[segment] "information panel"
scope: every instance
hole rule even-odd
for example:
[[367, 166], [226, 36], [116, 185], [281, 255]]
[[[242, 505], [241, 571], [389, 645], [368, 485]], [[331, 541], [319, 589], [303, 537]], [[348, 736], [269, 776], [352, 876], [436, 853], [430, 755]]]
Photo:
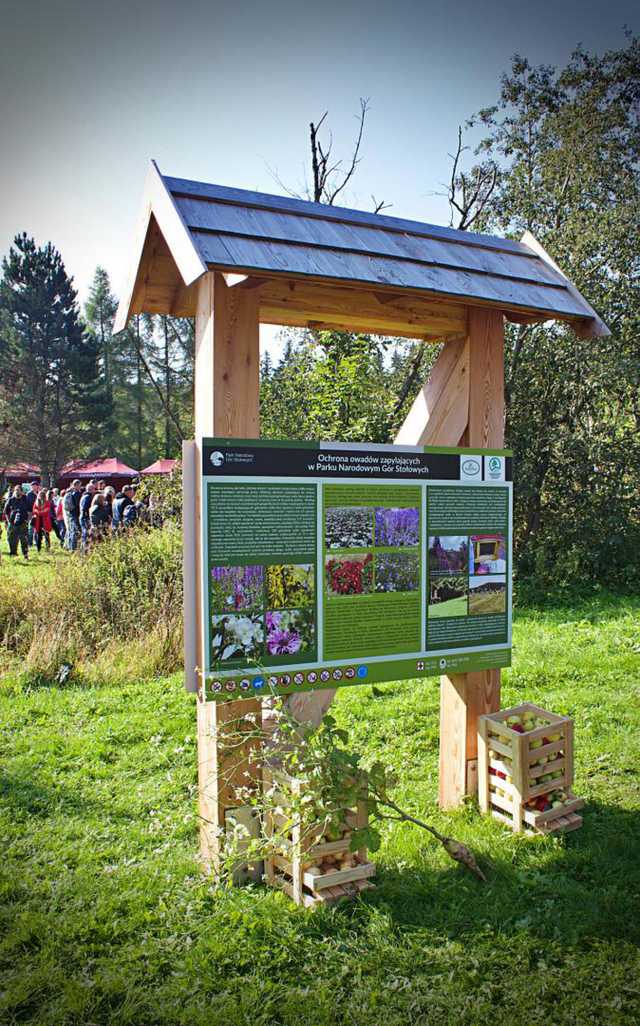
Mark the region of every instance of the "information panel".
[[511, 456], [508, 451], [223, 439], [202, 440], [203, 629], [207, 697], [221, 699], [372, 683], [508, 666], [511, 646], [511, 561], [512, 511]]

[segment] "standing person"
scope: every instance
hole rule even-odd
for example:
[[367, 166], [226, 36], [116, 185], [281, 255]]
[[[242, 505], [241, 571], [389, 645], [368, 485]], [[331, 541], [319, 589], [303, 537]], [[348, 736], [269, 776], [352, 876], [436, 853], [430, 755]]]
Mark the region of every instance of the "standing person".
[[89, 516], [90, 518], [90, 537], [93, 543], [103, 540], [109, 527], [110, 519], [110, 515], [103, 492], [97, 492], [94, 496], [91, 504]]
[[16, 485], [13, 490], [13, 494], [9, 497], [4, 506], [3, 513], [8, 526], [7, 532], [10, 556], [16, 556], [20, 544], [24, 558], [28, 560], [28, 550], [29, 546], [28, 535], [28, 526], [30, 515], [29, 505], [20, 485]]
[[29, 486], [29, 490], [26, 495], [26, 498], [29, 509], [28, 542], [30, 546], [33, 546], [35, 541], [33, 523], [33, 510], [40, 488], [39, 482], [32, 482]]
[[63, 500], [66, 493], [63, 488], [55, 498], [54, 505], [54, 521], [53, 519], [54, 530], [58, 538], [61, 547], [64, 547], [65, 533], [64, 513], [63, 504]]
[[79, 518], [81, 533], [82, 547], [86, 548], [90, 524], [90, 510], [96, 487], [94, 482], [90, 481], [87, 485], [79, 500]]
[[123, 524], [125, 510], [129, 507], [133, 505], [133, 500], [134, 490], [132, 485], [128, 485], [115, 495], [112, 508], [112, 527], [114, 531], [119, 530]]
[[50, 551], [50, 533], [52, 529], [52, 505], [50, 497], [51, 493], [41, 489], [38, 493], [32, 510], [33, 517], [32, 521], [34, 538], [38, 553], [41, 551], [43, 538], [44, 538], [46, 549]]
[[105, 503], [109, 513], [109, 520], [111, 521], [113, 514], [113, 503], [115, 496], [115, 489], [111, 486], [105, 487], [103, 492]]
[[71, 551], [75, 551], [78, 545], [80, 531], [79, 514], [79, 507], [82, 484], [80, 480], [74, 479], [71, 486], [67, 491], [64, 497], [63, 502], [64, 519], [67, 548]]

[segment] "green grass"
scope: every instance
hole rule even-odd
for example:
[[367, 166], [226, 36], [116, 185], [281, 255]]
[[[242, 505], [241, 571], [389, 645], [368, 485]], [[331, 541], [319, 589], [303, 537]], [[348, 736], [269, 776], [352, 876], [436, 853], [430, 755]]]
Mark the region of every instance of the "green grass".
[[389, 826], [377, 856], [377, 888], [353, 904], [316, 912], [297, 909], [282, 895], [258, 886], [221, 892], [200, 876], [196, 861], [194, 700], [182, 691], [179, 676], [132, 685], [29, 689], [7, 678], [0, 704], [0, 848], [0, 1023], [46, 1026], [175, 1024], [179, 1026], [485, 1026], [635, 1026], [640, 1020], [640, 703], [640, 601], [609, 597], [549, 611], [520, 610], [516, 618], [514, 668], [504, 673], [504, 705], [528, 699], [576, 718], [576, 792], [587, 799], [583, 828], [563, 839], [516, 837], [469, 806], [449, 817], [437, 811], [438, 681], [341, 690], [335, 704], [337, 717], [350, 731], [355, 744], [397, 770], [399, 800], [474, 848], [490, 880], [485, 887], [456, 867], [418, 828]]
[[467, 595], [456, 598], [447, 600], [443, 602], [430, 604], [428, 608], [428, 615], [430, 619], [448, 617], [463, 616], [467, 616]]
[[68, 560], [73, 557], [71, 553], [61, 548], [57, 539], [52, 534], [51, 539], [51, 547], [49, 553], [43, 548], [39, 554], [34, 546], [29, 549], [29, 559], [25, 562], [19, 549], [19, 556], [9, 557], [5, 536], [0, 541], [0, 574], [7, 579], [14, 580], [17, 585], [28, 584], [38, 585], [50, 580], [55, 577], [57, 571]]

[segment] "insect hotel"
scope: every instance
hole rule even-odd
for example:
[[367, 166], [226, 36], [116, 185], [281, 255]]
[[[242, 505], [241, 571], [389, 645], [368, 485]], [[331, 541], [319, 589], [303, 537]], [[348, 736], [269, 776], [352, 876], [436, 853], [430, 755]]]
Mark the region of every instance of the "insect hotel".
[[[567, 323], [582, 337], [597, 338], [609, 333], [607, 327], [530, 233], [518, 241], [163, 175], [153, 162], [149, 169], [128, 283], [117, 314], [114, 331], [123, 330], [130, 316], [145, 313], [195, 318], [195, 441], [183, 444], [184, 510], [185, 679], [187, 688], [197, 693], [199, 799], [202, 862], [214, 870], [228, 815], [239, 815], [233, 782], [243, 781], [256, 790], [262, 787], [261, 770], [239, 745], [230, 766], [218, 743], [221, 726], [248, 713], [260, 720], [264, 702], [252, 693], [225, 702], [208, 701], [199, 668], [204, 666], [200, 535], [202, 438], [254, 439], [259, 437], [259, 328], [261, 323], [412, 338], [442, 348], [394, 442], [401, 446], [470, 447], [473, 451], [502, 448], [504, 425], [504, 323], [527, 324], [553, 319]], [[439, 798], [442, 809], [453, 809], [478, 788], [478, 723], [483, 714], [499, 715], [486, 723], [493, 754], [482, 755], [482, 793], [488, 794], [488, 774], [503, 758], [511, 758], [511, 776], [521, 787], [510, 806], [491, 790], [492, 812], [529, 823], [528, 800], [538, 794], [533, 760], [508, 733], [500, 707], [500, 669], [443, 674], [440, 680]], [[344, 867], [345, 837], [333, 842], [320, 839], [306, 852], [292, 836], [291, 859], [267, 865], [267, 879], [278, 882], [298, 901], [315, 902], [338, 886], [368, 879], [372, 871], [364, 853]], [[289, 713], [300, 722], [319, 723], [335, 693], [329, 686], [286, 698]], [[565, 787], [570, 752], [568, 735], [563, 750]], [[486, 558], [482, 539], [477, 558]]]

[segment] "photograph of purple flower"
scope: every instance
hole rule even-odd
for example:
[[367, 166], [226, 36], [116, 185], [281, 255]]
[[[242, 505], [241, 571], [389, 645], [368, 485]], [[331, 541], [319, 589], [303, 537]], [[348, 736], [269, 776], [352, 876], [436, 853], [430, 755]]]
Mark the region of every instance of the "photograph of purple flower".
[[417, 546], [419, 542], [419, 512], [417, 508], [375, 508], [375, 546]]
[[264, 567], [260, 565], [247, 565], [243, 566], [221, 566], [213, 567], [211, 571], [212, 583], [212, 597], [211, 608], [217, 611], [242, 611], [259, 608], [263, 605], [264, 581]]
[[403, 552], [401, 553], [383, 553], [376, 555], [375, 568], [375, 592], [409, 592], [418, 590], [420, 578], [420, 565], [418, 553]]
[[266, 646], [267, 654], [272, 657], [297, 655], [313, 647], [314, 643], [314, 624], [312, 608], [297, 610], [289, 610], [269, 611], [265, 614], [266, 634]]

